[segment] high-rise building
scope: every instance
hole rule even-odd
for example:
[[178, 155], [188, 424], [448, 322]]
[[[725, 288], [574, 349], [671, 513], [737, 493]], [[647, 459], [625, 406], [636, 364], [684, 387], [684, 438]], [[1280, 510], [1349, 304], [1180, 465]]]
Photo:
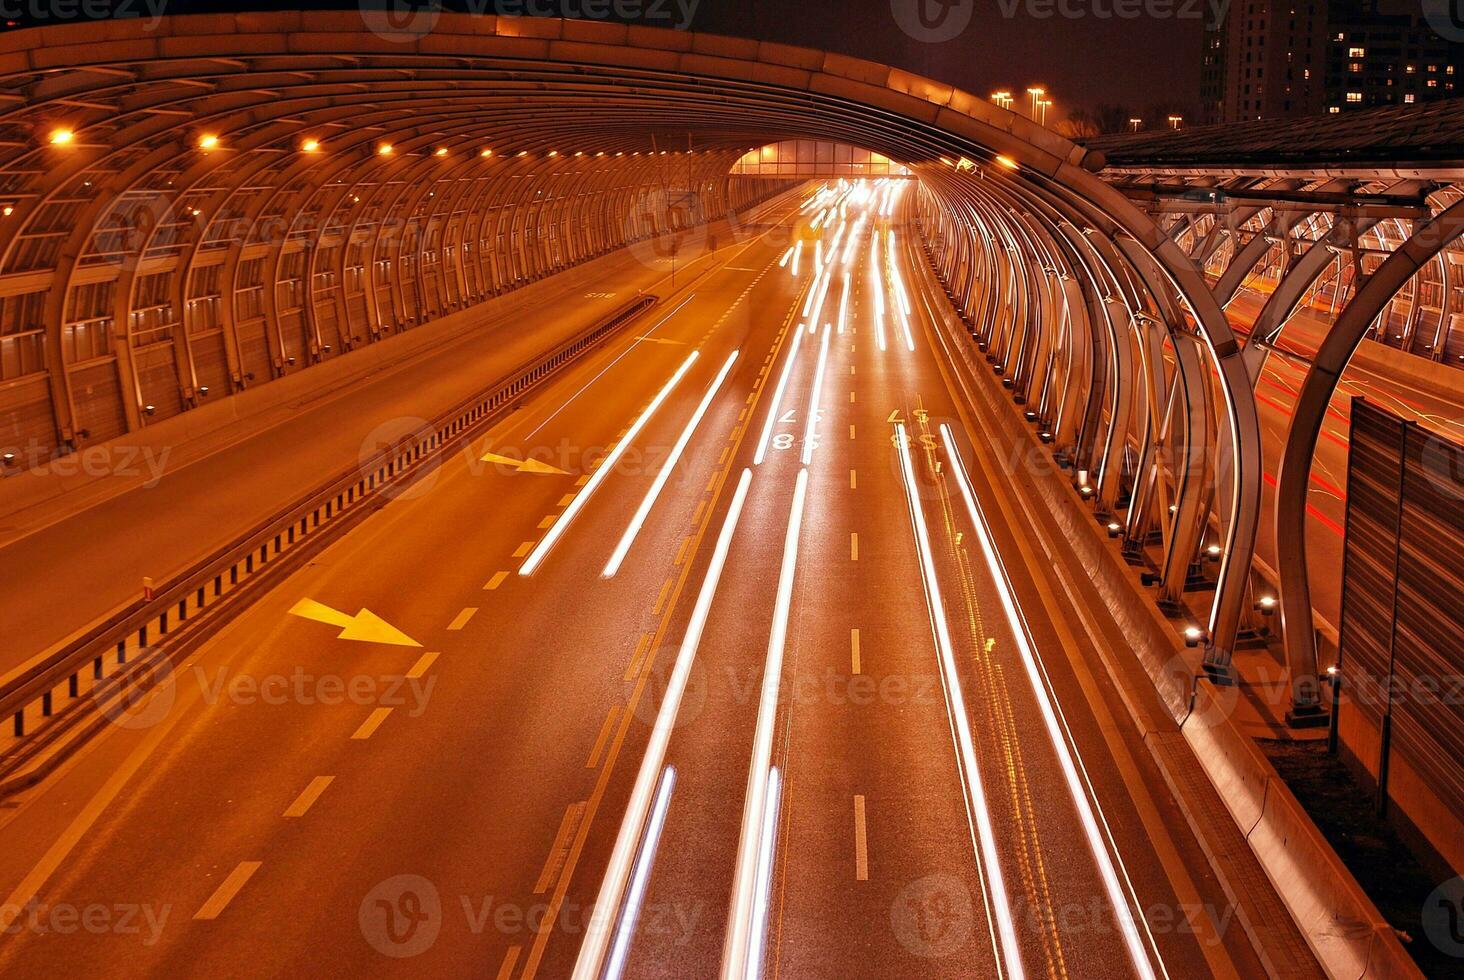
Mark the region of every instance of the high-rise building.
[[1389, 104], [1403, 104], [1459, 95], [1455, 85], [1464, 69], [1464, 45], [1441, 38], [1424, 19], [1417, 4], [1379, 0], [1279, 0], [1234, 0], [1219, 26], [1206, 31], [1202, 56], [1201, 100], [1205, 122], [1295, 117]]
[[1456, 84], [1464, 67], [1464, 45], [1449, 42], [1408, 13], [1386, 13], [1373, 4], [1341, 4], [1328, 25], [1326, 74], [1327, 111], [1335, 113], [1357, 108], [1413, 103], [1459, 95]]

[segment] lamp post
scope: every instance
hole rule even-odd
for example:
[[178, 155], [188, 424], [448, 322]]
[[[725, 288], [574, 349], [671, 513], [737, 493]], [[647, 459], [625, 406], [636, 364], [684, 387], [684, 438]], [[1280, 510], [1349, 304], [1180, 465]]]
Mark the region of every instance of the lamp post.
[[1031, 116], [1035, 121], [1038, 116], [1039, 103], [1046, 92], [1044, 87], [1030, 87], [1026, 90], [1031, 99]]

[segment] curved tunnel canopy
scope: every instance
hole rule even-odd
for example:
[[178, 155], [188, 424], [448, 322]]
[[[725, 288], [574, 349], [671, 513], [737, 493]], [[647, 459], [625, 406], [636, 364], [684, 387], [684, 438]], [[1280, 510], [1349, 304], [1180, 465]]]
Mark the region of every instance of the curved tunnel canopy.
[[[1230, 484], [1221, 492], [1227, 546], [1210, 627], [1235, 621], [1255, 531], [1259, 492], [1258, 429], [1238, 348], [1219, 306], [1185, 253], [1128, 199], [1095, 176], [1103, 157], [954, 87], [860, 59], [775, 44], [605, 23], [445, 14], [398, 31], [360, 12], [270, 12], [49, 27], [0, 38], [0, 413], [6, 442], [38, 439], [63, 451], [124, 431], [466, 306], [622, 244], [740, 207], [771, 189], [766, 178], [729, 176], [734, 161], [757, 146], [794, 139], [849, 143], [908, 165], [921, 184], [925, 237], [942, 243], [943, 271], [969, 317], [978, 313], [977, 278], [1005, 299], [998, 324], [988, 301], [980, 327], [1010, 359], [1020, 384], [1038, 383], [1056, 431], [1099, 473], [1126, 451], [1126, 421], [1144, 384], [1129, 343], [1151, 324], [1183, 355], [1184, 442], [1205, 452], [1228, 438]], [[1203, 461], [1175, 463], [1175, 525], [1199, 528], [1210, 498]], [[1216, 408], [1196, 366], [1206, 355], [1220, 373], [1224, 405]], [[1177, 568], [1198, 543], [1176, 534]]]

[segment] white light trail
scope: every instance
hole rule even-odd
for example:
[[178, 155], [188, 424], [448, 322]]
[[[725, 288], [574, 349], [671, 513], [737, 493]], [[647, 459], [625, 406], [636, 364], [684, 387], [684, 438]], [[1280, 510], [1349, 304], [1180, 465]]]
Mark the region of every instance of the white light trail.
[[878, 240], [878, 229], [873, 233], [873, 243], [871, 251], [870, 268], [871, 285], [875, 308], [875, 322], [877, 343], [881, 353], [887, 349], [886, 337], [884, 327], [884, 301], [883, 297], [884, 289], [881, 277], [877, 254]]
[[648, 884], [676, 777], [675, 768], [668, 766], [664, 770], [646, 834], [642, 851], [636, 862], [624, 911], [604, 976], [606, 980], [620, 980], [627, 960], [645, 891]]
[[734, 351], [726, 360], [687, 423], [619, 541], [610, 559], [602, 572], [602, 577], [611, 578], [616, 574], [675, 467], [693, 434], [738, 357], [739, 351]]
[[778, 263], [780, 268], [785, 268], [792, 257], [794, 253], [794, 247], [790, 246], [784, 253]]
[[771, 884], [781, 798], [781, 778], [779, 770], [775, 767], [770, 770], [759, 845], [758, 865], [756, 872], [754, 916], [747, 965], [743, 980], [760, 980], [766, 947], [767, 918], [771, 902]]
[[847, 318], [847, 311], [850, 288], [850, 275], [846, 270], [842, 277], [842, 292], [839, 306], [837, 331], [841, 336], [844, 332]]
[[829, 346], [830, 328], [826, 323], [823, 330], [820, 351], [815, 372], [805, 427], [804, 442], [801, 463], [806, 466], [811, 463], [815, 443], [822, 384]]
[[847, 244], [845, 245], [842, 257], [842, 262], [846, 264], [850, 263], [855, 252], [860, 234], [861, 234], [867, 219], [867, 215], [862, 215], [854, 226]]
[[805, 310], [805, 315], [808, 319], [810, 333], [814, 332], [821, 317], [823, 306], [832, 281], [833, 269], [831, 264], [826, 269], [822, 278], [816, 285], [814, 292], [810, 294], [811, 310], [811, 316], [809, 310]]
[[745, 980], [751, 965], [758, 864], [761, 851], [761, 829], [766, 819], [769, 796], [769, 776], [783, 661], [798, 553], [798, 544], [808, 480], [808, 469], [801, 469], [796, 481], [788, 525], [766, 658], [735, 868], [727, 937], [722, 966], [722, 980]]
[[1119, 880], [1112, 856], [1105, 844], [1092, 803], [1084, 790], [1077, 763], [1063, 734], [1056, 707], [1049, 693], [1034, 653], [1027, 623], [1017, 603], [1005, 566], [996, 550], [987, 519], [975, 496], [965, 465], [948, 425], [942, 424], [940, 429], [943, 442], [980, 546], [1037, 701], [1049, 738], [1055, 749], [1066, 784], [1122, 933], [1132, 963], [1139, 976], [1145, 980], [1155, 980], [1154, 969], [1140, 936], [1130, 903]]
[[799, 268], [803, 246], [802, 240], [799, 240], [795, 245], [792, 265], [789, 273], [796, 279], [799, 274]]
[[768, 416], [754, 458], [754, 465], [760, 465], [765, 458], [770, 442], [772, 431], [779, 417], [782, 399], [796, 358], [803, 334], [802, 323], [793, 330], [794, 340], [776, 388]]
[[920, 566], [939, 654], [939, 661], [947, 692], [961, 767], [966, 782], [968, 811], [975, 823], [979, 844], [980, 859], [984, 865], [1001, 946], [1000, 954], [1007, 971], [1007, 980], [1022, 980], [1024, 974], [1011, 907], [973, 741], [965, 699], [958, 673], [944, 605], [932, 558], [932, 548], [916, 484], [907, 435], [903, 423], [895, 425], [897, 450], [920, 561]]
[[698, 352], [693, 350], [614, 448], [601, 462], [584, 487], [531, 551], [517, 571], [520, 576], [532, 575], [573, 520], [612, 471], [625, 451], [698, 357]]
[[610, 937], [611, 926], [626, 886], [640, 833], [645, 823], [687, 682], [751, 480], [751, 469], [744, 469], [723, 523], [665, 691], [594, 908], [572, 976], [574, 980], [599, 980]]

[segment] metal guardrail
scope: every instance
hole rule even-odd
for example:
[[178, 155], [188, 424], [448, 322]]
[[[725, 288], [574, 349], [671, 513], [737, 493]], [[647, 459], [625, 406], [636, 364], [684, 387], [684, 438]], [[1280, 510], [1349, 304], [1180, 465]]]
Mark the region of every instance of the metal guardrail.
[[[323, 533], [343, 526], [342, 515], [360, 513], [363, 502], [378, 500], [385, 489], [409, 482], [429, 470], [443, 448], [465, 441], [484, 425], [511, 410], [517, 400], [660, 302], [656, 296], [645, 294], [551, 351], [523, 364], [492, 389], [468, 399], [438, 416], [406, 444], [388, 445], [310, 493], [303, 495], [213, 554], [201, 560], [0, 686], [0, 719], [10, 718], [13, 739], [26, 739], [31, 719], [39, 722], [33, 735], [42, 736], [59, 703], [117, 692], [129, 668], [147, 662], [157, 644], [237, 592], [242, 585], [308, 540], [320, 542]], [[16, 747], [13, 741], [7, 752], [0, 754], [0, 777]]]

